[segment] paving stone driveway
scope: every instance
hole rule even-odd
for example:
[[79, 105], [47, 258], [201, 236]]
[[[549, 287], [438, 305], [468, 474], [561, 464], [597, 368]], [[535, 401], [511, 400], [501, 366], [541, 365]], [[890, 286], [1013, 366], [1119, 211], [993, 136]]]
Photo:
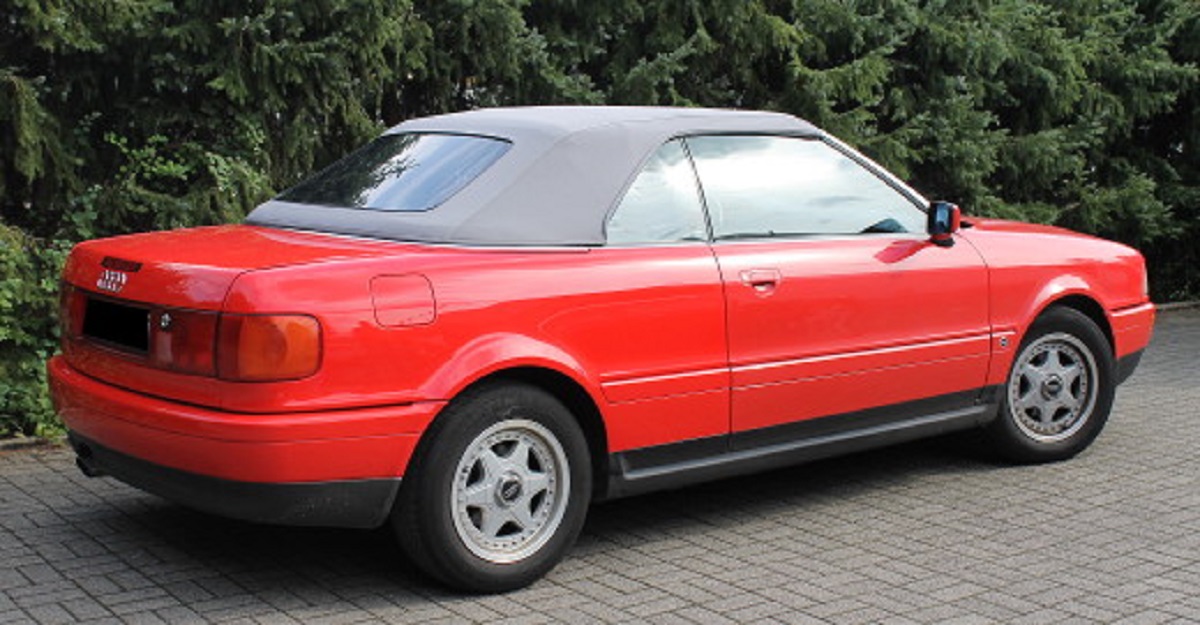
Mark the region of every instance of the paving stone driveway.
[[184, 509], [108, 479], [85, 479], [75, 469], [68, 451], [58, 448], [0, 452], [0, 622], [267, 623], [448, 622], [720, 622], [933, 623], [1200, 622], [1200, 310], [1165, 313], [1140, 371], [1120, 392], [1112, 422], [1091, 450], [1070, 463], [1036, 467], [999, 466], [982, 460], [955, 440], [928, 442], [597, 506], [573, 555], [547, 579], [524, 591], [482, 598], [457, 596], [428, 583], [409, 569], [385, 533], [266, 527], [218, 519]]

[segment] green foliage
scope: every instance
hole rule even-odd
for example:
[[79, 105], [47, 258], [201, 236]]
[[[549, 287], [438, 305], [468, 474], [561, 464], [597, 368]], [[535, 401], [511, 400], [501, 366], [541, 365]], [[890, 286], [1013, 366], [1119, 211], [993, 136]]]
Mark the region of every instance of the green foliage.
[[324, 0], [9, 0], [0, 16], [0, 333], [0, 432], [35, 432], [53, 420], [45, 403], [41, 361], [53, 349], [56, 272], [69, 242], [127, 232], [236, 221], [256, 204], [389, 126], [410, 117], [483, 106], [560, 103], [652, 104], [781, 110], [805, 117], [864, 150], [930, 196], [958, 201], [970, 213], [1059, 224], [1135, 244], [1147, 254], [1155, 299], [1200, 297], [1200, 4], [1194, 0], [853, 0]]
[[58, 277], [68, 248], [61, 245], [45, 245], [28, 237], [16, 229], [0, 224], [0, 437], [16, 434], [32, 436], [54, 434], [59, 427], [48, 398], [45, 362], [56, 349], [58, 337], [57, 304]]
[[391, 0], [321, 0], [304, 4], [277, 0], [9, 0], [0, 16], [0, 225], [4, 233], [0, 301], [0, 434], [35, 431], [52, 420], [44, 391], [44, 359], [52, 352], [57, 278], [62, 252], [73, 241], [128, 232], [237, 221], [257, 204], [318, 165], [329, 161], [379, 132], [383, 95], [401, 77], [418, 70], [429, 47], [429, 30], [407, 2]]

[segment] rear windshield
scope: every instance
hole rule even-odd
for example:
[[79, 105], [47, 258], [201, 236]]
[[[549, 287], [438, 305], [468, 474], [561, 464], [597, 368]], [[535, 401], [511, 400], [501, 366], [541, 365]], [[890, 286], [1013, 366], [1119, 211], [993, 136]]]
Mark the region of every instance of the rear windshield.
[[288, 202], [344, 208], [354, 208], [409, 212], [430, 210], [444, 202], [476, 178], [508, 150], [511, 144], [503, 140], [477, 136], [442, 134], [407, 133], [382, 136], [283, 193], [277, 199]]

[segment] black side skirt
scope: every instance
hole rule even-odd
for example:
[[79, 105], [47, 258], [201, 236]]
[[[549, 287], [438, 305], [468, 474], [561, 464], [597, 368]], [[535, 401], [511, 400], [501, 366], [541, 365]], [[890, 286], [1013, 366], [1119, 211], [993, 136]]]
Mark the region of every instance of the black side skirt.
[[71, 432], [69, 440], [77, 455], [77, 465], [88, 476], [109, 475], [134, 487], [204, 512], [242, 520], [283, 525], [371, 528], [380, 526], [389, 514], [400, 484], [400, 478], [290, 483], [267, 483], [236, 481], [191, 473], [153, 463], [110, 449]]
[[976, 427], [987, 423], [997, 414], [999, 386], [970, 391], [736, 433], [620, 452], [612, 455], [606, 498], [616, 498], [721, 478], [752, 473]]

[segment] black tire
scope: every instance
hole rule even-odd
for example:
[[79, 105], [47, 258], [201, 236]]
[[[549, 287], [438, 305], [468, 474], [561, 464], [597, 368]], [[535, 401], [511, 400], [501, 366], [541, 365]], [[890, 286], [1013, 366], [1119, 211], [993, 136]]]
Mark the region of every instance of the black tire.
[[1112, 407], [1115, 391], [1115, 363], [1111, 346], [1105, 335], [1089, 317], [1071, 308], [1053, 306], [1036, 319], [1023, 338], [1001, 393], [999, 414], [984, 430], [992, 449], [1008, 460], [1021, 463], [1039, 463], [1059, 461], [1073, 457], [1088, 447], [1103, 429]]
[[417, 448], [403, 481], [392, 521], [399, 543], [415, 564], [426, 573], [453, 588], [475, 592], [502, 592], [524, 587], [548, 573], [572, 547], [583, 525], [591, 494], [592, 474], [587, 443], [573, 415], [555, 398], [537, 387], [516, 383], [488, 385], [469, 391], [455, 401], [437, 418]]

